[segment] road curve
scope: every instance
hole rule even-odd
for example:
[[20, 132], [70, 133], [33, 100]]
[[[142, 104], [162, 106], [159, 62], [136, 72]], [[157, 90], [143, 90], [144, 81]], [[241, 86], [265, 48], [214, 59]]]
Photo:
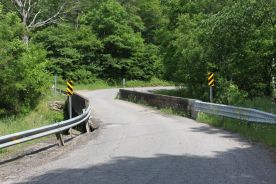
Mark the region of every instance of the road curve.
[[64, 158], [45, 164], [37, 168], [30, 170], [28, 176], [16, 179], [15, 183], [45, 183], [58, 184], [62, 183], [71, 184], [83, 184], [87, 183], [96, 184], [212, 184], [276, 184], [276, 165], [269, 153], [259, 146], [253, 145], [244, 140], [237, 135], [205, 125], [183, 117], [165, 115], [155, 110], [135, 104], [115, 99], [118, 89], [111, 89], [109, 90], [102, 90], [81, 92], [82, 94], [90, 99], [93, 107], [93, 112], [102, 122], [97, 136], [78, 149], [65, 155]]

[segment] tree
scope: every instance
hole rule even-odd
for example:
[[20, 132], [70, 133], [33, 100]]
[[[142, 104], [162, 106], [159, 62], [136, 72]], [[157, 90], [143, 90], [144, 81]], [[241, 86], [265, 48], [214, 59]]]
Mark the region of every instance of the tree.
[[[146, 43], [155, 43], [155, 33], [160, 27], [163, 21], [162, 9], [161, 8], [160, 0], [119, 0], [129, 13], [135, 15], [139, 17], [143, 24], [143, 28], [140, 30], [144, 39], [145, 39]], [[135, 19], [137, 20], [132, 20], [132, 22], [139, 22], [139, 19]]]
[[[66, 6], [70, 4], [69, 1], [62, 1], [64, 0], [56, 1], [50, 0], [50, 2], [45, 0], [11, 0], [20, 16], [23, 24], [26, 30], [25, 34], [24, 32], [23, 39], [24, 43], [28, 44], [29, 40], [29, 32], [41, 27], [52, 23], [56, 23], [57, 21], [63, 17], [63, 15], [66, 11]], [[51, 12], [56, 12], [54, 13], [49, 13]]]
[[[208, 87], [206, 81], [207, 72], [211, 71], [215, 72], [217, 81], [216, 85], [217, 99], [219, 102], [228, 103], [223, 96], [228, 96], [224, 93], [233, 93], [233, 91], [243, 97], [247, 94], [251, 98], [264, 95], [270, 95], [272, 90], [271, 83], [272, 74], [276, 72], [272, 61], [275, 56], [275, 18], [274, 14], [275, 4], [269, 0], [253, 1], [249, 0], [243, 1], [218, 1], [198, 0], [194, 1], [184, 0], [172, 0], [174, 1], [164, 2], [163, 11], [165, 14], [166, 20], [157, 34], [163, 56], [163, 61], [165, 69], [165, 77], [174, 81], [179, 84], [186, 86], [190, 97], [206, 100], [208, 96], [206, 92]], [[232, 89], [232, 91], [226, 88]]]
[[275, 34], [271, 25], [270, 15], [272, 10], [269, 8], [272, 4], [264, 4], [265, 0], [260, 2], [245, 1], [233, 4], [235, 5], [225, 7], [221, 12], [211, 17], [208, 22], [208, 31], [206, 35], [205, 46], [208, 56], [208, 60], [218, 69], [220, 76], [229, 81], [233, 81], [240, 89], [248, 92], [250, 97], [269, 95], [271, 94], [271, 82], [273, 70], [273, 66], [272, 59], [275, 54], [275, 48], [273, 47], [274, 39], [272, 35]]
[[117, 79], [124, 77], [131, 79], [142, 79], [147, 80], [151, 78], [155, 72], [156, 68], [152, 67], [157, 60], [149, 54], [155, 54], [157, 49], [147, 50], [148, 46], [144, 42], [140, 32], [136, 32], [135, 28], [130, 20], [137, 19], [130, 17], [138, 15], [129, 14], [121, 4], [114, 0], [107, 0], [109, 1], [100, 2], [95, 5], [93, 9], [85, 14], [82, 18], [82, 23], [91, 27], [92, 31], [96, 33], [98, 38], [103, 44], [103, 52], [100, 60], [102, 69], [101, 77]]
[[60, 24], [57, 26], [51, 26], [43, 30], [36, 33], [33, 38], [33, 42], [37, 44], [42, 44], [44, 48], [48, 51], [47, 57], [49, 61], [48, 69], [51, 73], [61, 75], [65, 80], [70, 78], [75, 81], [82, 82], [92, 82], [101, 70], [98, 65], [98, 61], [103, 47], [101, 42], [97, 38], [95, 34], [91, 31], [90, 27], [82, 25], [76, 30], [74, 26], [70, 24]]
[[35, 105], [40, 96], [45, 90], [48, 87], [49, 81], [48, 75], [45, 69], [47, 63], [45, 58], [46, 52], [40, 48], [31, 44], [27, 47], [21, 40], [21, 36], [24, 30], [20, 20], [15, 13], [3, 13], [1, 3], [0, 5], [0, 59], [0, 65], [1, 75], [0, 82], [1, 86], [0, 95], [0, 116], [10, 113], [16, 113], [28, 110], [31, 107]]

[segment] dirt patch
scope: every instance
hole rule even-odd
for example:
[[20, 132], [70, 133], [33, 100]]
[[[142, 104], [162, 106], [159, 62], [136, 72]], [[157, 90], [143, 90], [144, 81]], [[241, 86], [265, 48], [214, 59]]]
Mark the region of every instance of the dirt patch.
[[[35, 168], [40, 166], [43, 164], [48, 163], [66, 156], [66, 155], [75, 150], [81, 147], [86, 145], [91, 139], [95, 139], [98, 134], [98, 131], [93, 131], [94, 132], [84, 134], [80, 134], [80, 132], [73, 130], [72, 135], [63, 135], [64, 140], [66, 145], [62, 147], [59, 146], [55, 135], [52, 135], [38, 143], [34, 143], [19, 151], [11, 153], [5, 155], [1, 155], [0, 162], [0, 181], [6, 181], [10, 179], [16, 178], [23, 175], [28, 172], [31, 168]], [[95, 130], [99, 128], [100, 121], [93, 117], [90, 121], [93, 128]]]

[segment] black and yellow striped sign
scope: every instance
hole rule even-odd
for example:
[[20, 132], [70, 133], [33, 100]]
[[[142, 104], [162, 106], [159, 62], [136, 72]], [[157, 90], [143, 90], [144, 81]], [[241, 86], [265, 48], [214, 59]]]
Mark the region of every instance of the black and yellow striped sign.
[[67, 96], [72, 96], [73, 94], [73, 83], [70, 79], [68, 82], [67, 80]]
[[214, 73], [210, 72], [208, 74], [208, 85], [214, 87], [212, 86], [216, 86], [215, 85]]

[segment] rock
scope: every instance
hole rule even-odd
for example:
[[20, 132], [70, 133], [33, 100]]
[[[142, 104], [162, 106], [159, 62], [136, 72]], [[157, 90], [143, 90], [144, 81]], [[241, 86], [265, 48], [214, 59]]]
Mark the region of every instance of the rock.
[[98, 119], [94, 117], [90, 117], [88, 121], [90, 127], [92, 131], [99, 128], [100, 124], [101, 124], [101, 120]]
[[60, 101], [50, 101], [48, 104], [49, 108], [52, 110], [59, 111], [63, 111], [65, 103], [66, 102]]

